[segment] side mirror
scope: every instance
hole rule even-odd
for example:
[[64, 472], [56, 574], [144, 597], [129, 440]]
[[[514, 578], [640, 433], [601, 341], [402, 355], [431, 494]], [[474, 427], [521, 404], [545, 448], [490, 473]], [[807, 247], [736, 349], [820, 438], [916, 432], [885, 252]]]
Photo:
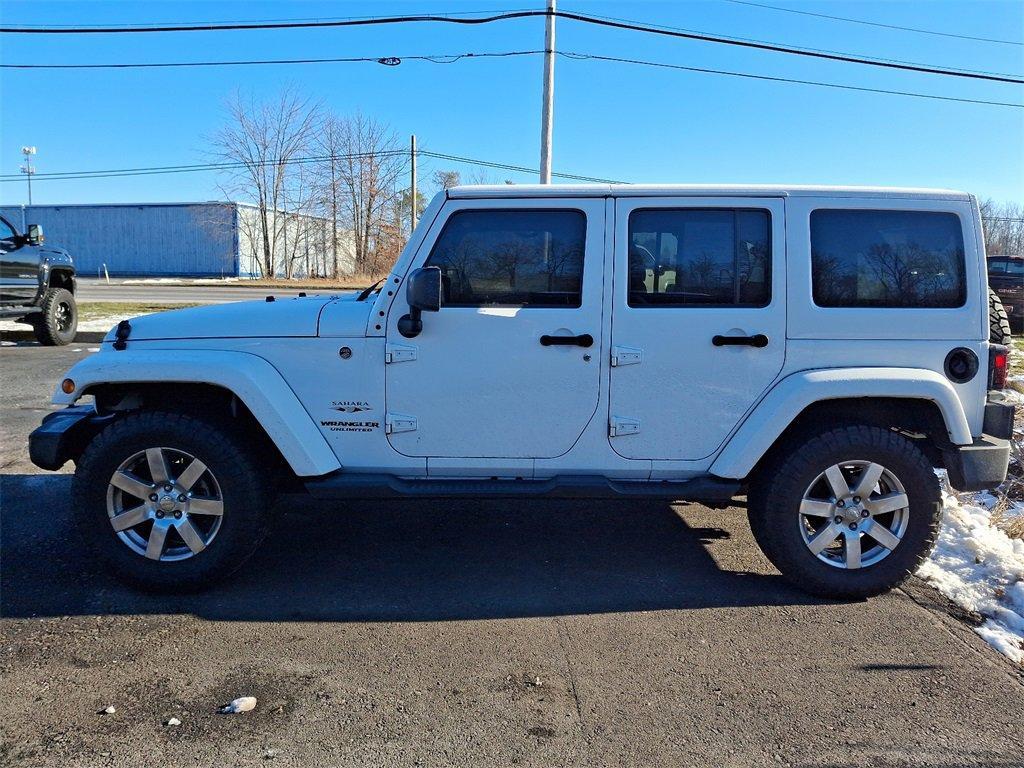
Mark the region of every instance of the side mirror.
[[412, 271], [408, 279], [406, 293], [406, 297], [410, 307], [410, 312], [398, 320], [398, 329], [403, 337], [412, 338], [418, 335], [422, 330], [421, 312], [425, 311], [434, 312], [439, 311], [442, 301], [442, 275], [439, 267], [426, 267]]
[[39, 245], [45, 240], [41, 225], [37, 224], [29, 224], [27, 229], [26, 240], [28, 244], [35, 246]]

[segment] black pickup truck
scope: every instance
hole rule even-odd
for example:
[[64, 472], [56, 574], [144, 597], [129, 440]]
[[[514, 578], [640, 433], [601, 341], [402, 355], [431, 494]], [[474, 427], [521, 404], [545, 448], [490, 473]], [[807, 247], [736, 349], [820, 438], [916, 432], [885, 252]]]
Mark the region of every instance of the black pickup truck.
[[76, 281], [72, 257], [62, 249], [44, 247], [42, 229], [37, 225], [29, 225], [26, 234], [20, 234], [8, 220], [0, 216], [0, 318], [12, 318], [31, 325], [39, 342], [51, 346], [67, 344], [74, 340], [77, 328], [78, 314], [75, 299]]

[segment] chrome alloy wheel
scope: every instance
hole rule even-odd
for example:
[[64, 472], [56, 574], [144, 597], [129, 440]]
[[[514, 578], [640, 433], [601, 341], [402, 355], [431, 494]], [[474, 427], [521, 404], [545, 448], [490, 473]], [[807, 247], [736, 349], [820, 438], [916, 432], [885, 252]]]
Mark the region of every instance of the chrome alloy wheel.
[[889, 555], [899, 544], [906, 532], [909, 520], [909, 500], [904, 487], [895, 474], [880, 464], [867, 461], [845, 461], [829, 467], [810, 484], [804, 493], [799, 510], [799, 526], [805, 544], [818, 559], [835, 568], [858, 569], [874, 565]]
[[118, 537], [133, 551], [152, 560], [177, 561], [189, 558], [205, 549], [217, 535], [223, 519], [223, 498], [217, 481], [207, 466], [197, 458], [181, 450], [163, 447], [153, 447], [139, 452], [122, 462], [111, 478], [107, 490], [107, 510], [111, 524]]
[[67, 302], [59, 302], [55, 309], [55, 320], [57, 328], [61, 333], [65, 333], [71, 328], [73, 319], [71, 305]]

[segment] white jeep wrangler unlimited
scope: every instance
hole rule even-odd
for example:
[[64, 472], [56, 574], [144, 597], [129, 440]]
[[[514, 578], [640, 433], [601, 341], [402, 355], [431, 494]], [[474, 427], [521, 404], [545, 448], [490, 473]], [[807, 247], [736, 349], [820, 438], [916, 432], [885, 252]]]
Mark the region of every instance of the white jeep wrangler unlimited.
[[793, 583], [814, 594], [845, 598], [873, 595], [902, 583], [930, 553], [940, 521], [940, 486], [933, 468], [944, 468], [956, 489], [988, 489], [1004, 480], [1014, 408], [1001, 402], [1008, 350], [989, 341], [989, 305], [980, 213], [972, 195], [948, 191], [775, 187], [608, 186], [462, 187], [437, 195], [391, 273], [376, 289], [346, 296], [306, 296], [181, 310], [124, 321], [105, 338], [101, 351], [71, 368], [53, 400], [72, 407], [50, 414], [30, 438], [32, 460], [47, 470], [75, 461], [74, 492], [84, 530], [116, 573], [139, 586], [157, 589], [201, 588], [237, 569], [262, 541], [276, 493], [300, 489], [321, 498], [494, 496], [633, 497], [684, 499], [724, 507], [745, 494], [754, 535], [768, 557]]

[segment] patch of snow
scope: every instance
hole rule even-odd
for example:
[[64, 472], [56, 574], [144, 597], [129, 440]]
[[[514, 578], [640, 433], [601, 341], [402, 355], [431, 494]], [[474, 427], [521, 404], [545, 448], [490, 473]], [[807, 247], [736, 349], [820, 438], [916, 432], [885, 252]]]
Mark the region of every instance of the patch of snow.
[[944, 518], [935, 550], [917, 573], [955, 603], [984, 617], [984, 624], [976, 628], [977, 633], [998, 650], [1017, 663], [1024, 664], [1024, 541], [1012, 538], [992, 524], [989, 509], [996, 498], [986, 492], [969, 497], [973, 503], [960, 501], [957, 497], [943, 491]]
[[[112, 315], [80, 321], [77, 330], [80, 332], [107, 332], [125, 317], [118, 315]], [[31, 326], [11, 321], [0, 321], [0, 331], [15, 331], [26, 332], [31, 331]], [[133, 314], [132, 317], [139, 317], [153, 313], [146, 312]]]

